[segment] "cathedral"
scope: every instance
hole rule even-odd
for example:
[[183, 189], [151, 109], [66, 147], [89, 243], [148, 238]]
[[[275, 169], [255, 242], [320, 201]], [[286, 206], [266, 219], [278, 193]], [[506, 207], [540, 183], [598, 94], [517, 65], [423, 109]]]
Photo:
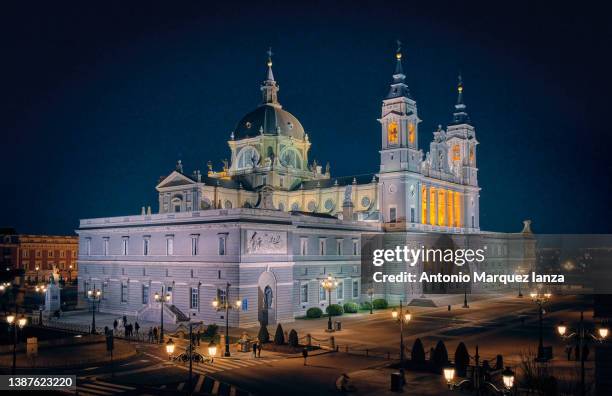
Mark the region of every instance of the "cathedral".
[[[373, 284], [370, 265], [361, 261], [364, 236], [397, 236], [403, 243], [417, 246], [434, 244], [443, 239], [455, 246], [470, 246], [472, 237], [485, 238], [490, 254], [486, 264], [490, 272], [507, 273], [515, 270], [507, 265], [533, 267], [533, 256], [524, 244], [532, 235], [527, 222], [521, 233], [506, 234], [481, 231], [479, 223], [479, 186], [477, 177], [476, 150], [478, 142], [463, 99], [463, 84], [459, 77], [456, 103], [451, 122], [445, 129], [439, 126], [426, 154], [419, 147], [419, 118], [416, 100], [411, 95], [402, 66], [402, 55], [399, 48], [395, 55], [395, 67], [388, 93], [382, 101], [380, 119], [380, 167], [376, 173], [334, 177], [328, 163], [324, 166], [309, 158], [311, 139], [298, 119], [282, 107], [279, 98], [280, 87], [274, 76], [270, 51], [268, 56], [266, 78], [260, 86], [262, 102], [238, 121], [229, 137], [230, 161], [224, 161], [222, 169], [214, 169], [209, 160], [207, 170], [187, 172], [180, 160], [171, 173], [160, 179], [156, 187], [159, 199], [157, 214], [144, 207], [139, 215], [81, 220], [79, 230], [79, 277], [80, 305], [87, 306], [87, 290], [101, 290], [100, 311], [157, 320], [161, 309], [175, 322], [193, 318], [209, 323], [223, 323], [225, 312], [214, 309], [213, 302], [231, 302], [235, 308], [229, 312], [230, 326], [247, 326], [263, 323], [289, 322], [305, 314], [307, 308], [362, 301], [370, 293], [394, 303], [450, 291], [421, 285]], [[330, 298], [320, 282], [331, 275], [339, 282]], [[168, 295], [164, 304], [155, 298], [156, 294]], [[388, 271], [406, 270], [400, 266]]]

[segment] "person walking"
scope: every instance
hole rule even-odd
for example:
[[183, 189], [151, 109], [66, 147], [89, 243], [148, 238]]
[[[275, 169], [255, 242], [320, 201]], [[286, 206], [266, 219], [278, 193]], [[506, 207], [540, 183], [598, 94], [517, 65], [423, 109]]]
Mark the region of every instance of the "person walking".
[[198, 335], [196, 336], [197, 342], [197, 346], [200, 346], [201, 332], [199, 327], [196, 334]]
[[153, 331], [151, 327], [149, 329], [148, 336], [148, 340], [149, 342], [153, 342]]
[[135, 331], [137, 336], [138, 334], [139, 336], [139, 331], [140, 327], [137, 321], [136, 321], [134, 325]]
[[118, 321], [115, 319], [113, 323], [113, 332], [116, 333], [118, 325]]
[[304, 366], [307, 366], [307, 364], [308, 350], [305, 346], [302, 351], [302, 353], [304, 361]]
[[252, 354], [253, 358], [256, 358], [257, 356], [257, 342], [253, 342], [252, 347]]
[[127, 321], [127, 316], [125, 315], [123, 315], [122, 321], [124, 329], [126, 327]]
[[256, 357], [261, 357], [262, 345], [262, 343], [258, 342], [257, 345], [257, 354], [258, 356]]
[[158, 330], [156, 326], [153, 329], [153, 335], [155, 340], [158, 341]]

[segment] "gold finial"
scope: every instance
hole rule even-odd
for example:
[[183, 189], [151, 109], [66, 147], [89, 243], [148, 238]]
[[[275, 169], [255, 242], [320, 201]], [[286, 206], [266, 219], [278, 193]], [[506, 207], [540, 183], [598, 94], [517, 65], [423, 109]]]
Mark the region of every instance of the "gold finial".
[[458, 92], [461, 93], [462, 93], [463, 89], [463, 87], [464, 86], [460, 85], [458, 87]]
[[463, 90], [462, 76], [460, 73], [458, 76], [458, 84], [457, 89], [459, 94], [461, 94]]
[[400, 40], [396, 40], [397, 45], [396, 58], [398, 60], [400, 60], [402, 57], [401, 50], [401, 46], [402, 44]]
[[268, 55], [267, 66], [270, 67], [272, 66], [272, 59], [271, 59], [273, 54], [270, 46], [267, 52]]

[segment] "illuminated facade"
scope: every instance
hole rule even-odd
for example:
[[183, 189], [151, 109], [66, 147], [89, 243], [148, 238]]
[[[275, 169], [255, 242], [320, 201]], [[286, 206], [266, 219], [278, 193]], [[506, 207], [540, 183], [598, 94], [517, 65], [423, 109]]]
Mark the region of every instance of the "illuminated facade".
[[[364, 270], [361, 265], [361, 235], [405, 231], [411, 244], [419, 245], [446, 235], [458, 238], [457, 244], [465, 244], [469, 235], [480, 234], [475, 133], [464, 106], [461, 80], [452, 123], [446, 129], [438, 128], [426, 155], [419, 147], [419, 122], [416, 102], [411, 96], [402, 70], [401, 55], [398, 49], [395, 71], [389, 93], [382, 103], [380, 165], [378, 172], [362, 175], [333, 177], [328, 163], [324, 166], [309, 159], [310, 137], [298, 119], [282, 107], [278, 98], [279, 86], [272, 73], [272, 61], [268, 58], [266, 78], [261, 86], [262, 103], [241, 118], [229, 136], [230, 159], [217, 171], [209, 161], [207, 171], [186, 172], [180, 160], [173, 171], [158, 182], [158, 212], [143, 208], [140, 215], [81, 220], [79, 231], [79, 293], [81, 306], [86, 306], [86, 291], [96, 286], [102, 290], [101, 311], [157, 320], [160, 309], [166, 309], [169, 320], [188, 318], [223, 323], [223, 314], [216, 311], [210, 303], [216, 298], [225, 298], [225, 285], [231, 282], [230, 297], [242, 299], [242, 310], [230, 313], [230, 325], [238, 326], [291, 321], [311, 307], [325, 308], [328, 304], [361, 301], [372, 279], [362, 277]], [[394, 303], [421, 295], [425, 290], [394, 284], [375, 293]], [[330, 301], [319, 281], [332, 273], [340, 282]], [[164, 308], [151, 297], [163, 289], [170, 293], [169, 307]], [[504, 234], [495, 234], [495, 244], [505, 241]], [[506, 271], [506, 267], [498, 266], [491, 271]]]

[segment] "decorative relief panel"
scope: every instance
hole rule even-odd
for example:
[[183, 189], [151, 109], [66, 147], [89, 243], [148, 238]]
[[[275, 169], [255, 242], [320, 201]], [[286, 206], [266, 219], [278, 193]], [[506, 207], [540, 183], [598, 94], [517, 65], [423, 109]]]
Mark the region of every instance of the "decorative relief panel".
[[246, 250], [247, 254], [286, 254], [287, 250], [287, 233], [285, 232], [268, 231], [258, 230], [247, 230], [246, 237]]

